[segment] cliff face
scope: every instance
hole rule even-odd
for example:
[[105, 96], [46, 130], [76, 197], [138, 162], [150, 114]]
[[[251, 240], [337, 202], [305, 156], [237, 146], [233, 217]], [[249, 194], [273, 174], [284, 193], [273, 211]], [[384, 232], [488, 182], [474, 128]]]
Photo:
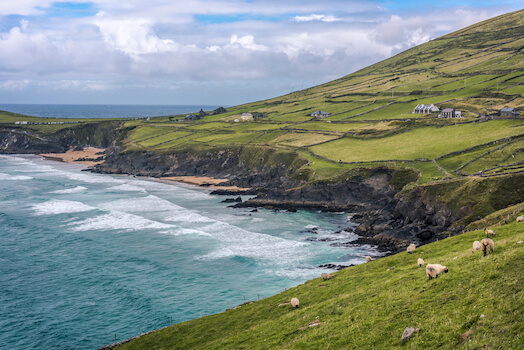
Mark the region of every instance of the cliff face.
[[[118, 146], [114, 145], [108, 149], [106, 163], [96, 167], [94, 171], [104, 173], [125, 173], [146, 176], [160, 177], [185, 175], [208, 176], [231, 179], [229, 183], [243, 187], [271, 188], [281, 186], [286, 180], [289, 173], [297, 159], [296, 155], [289, 157], [289, 162], [276, 162], [252, 161], [253, 155], [246, 156], [246, 151], [242, 149], [226, 149], [205, 151], [201, 152], [183, 151], [159, 154], [152, 152], [122, 152]], [[268, 150], [265, 154], [266, 158], [276, 156]]]
[[68, 149], [65, 145], [55, 140], [49, 140], [21, 132], [14, 132], [0, 131], [0, 153], [9, 154], [24, 154], [64, 152]]
[[23, 153], [29, 154], [44, 153], [58, 153], [65, 152], [69, 149], [79, 145], [89, 145], [99, 147], [106, 147], [110, 145], [112, 141], [116, 139], [120, 133], [115, 122], [101, 122], [99, 123], [87, 123], [68, 128], [61, 129], [55, 133], [43, 136], [35, 134], [30, 131], [15, 129], [9, 131], [5, 130], [0, 130], [0, 153], [8, 154]]

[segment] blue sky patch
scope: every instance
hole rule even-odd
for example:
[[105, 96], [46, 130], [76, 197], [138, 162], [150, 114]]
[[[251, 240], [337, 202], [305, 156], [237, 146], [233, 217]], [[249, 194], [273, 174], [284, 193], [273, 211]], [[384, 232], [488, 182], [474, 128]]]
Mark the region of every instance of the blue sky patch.
[[40, 9], [45, 12], [45, 17], [53, 17], [72, 18], [87, 17], [94, 16], [99, 10], [95, 7], [93, 3], [81, 3], [59, 2], [54, 2], [50, 7], [42, 8]]

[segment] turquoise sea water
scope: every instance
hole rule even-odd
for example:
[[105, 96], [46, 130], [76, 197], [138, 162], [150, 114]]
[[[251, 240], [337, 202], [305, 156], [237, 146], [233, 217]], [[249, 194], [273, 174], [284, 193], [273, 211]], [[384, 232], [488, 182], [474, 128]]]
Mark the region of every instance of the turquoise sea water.
[[336, 232], [351, 225], [348, 214], [300, 211], [295, 213], [229, 208], [221, 201], [224, 197], [210, 195], [207, 189], [143, 178], [104, 175], [82, 172], [80, 165], [54, 162], [29, 155], [0, 155], [0, 343], [4, 349], [92, 349], [114, 342], [114, 334], [120, 340], [169, 325], [171, 316], [175, 323], [222, 311], [231, 306], [270, 296], [328, 271], [317, 266], [324, 263], [355, 264], [364, 262], [366, 255], [378, 255], [372, 248], [346, 248], [330, 246], [335, 241], [346, 242], [356, 237], [349, 231]]

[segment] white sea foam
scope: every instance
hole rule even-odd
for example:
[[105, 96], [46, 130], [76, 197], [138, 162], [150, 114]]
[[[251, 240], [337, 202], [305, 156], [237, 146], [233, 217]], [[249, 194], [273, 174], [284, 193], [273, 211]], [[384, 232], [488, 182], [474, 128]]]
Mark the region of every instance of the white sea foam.
[[74, 213], [85, 212], [90, 211], [98, 209], [80, 202], [75, 201], [63, 200], [52, 199], [42, 203], [34, 204], [31, 206], [34, 211], [34, 215], [55, 215], [69, 213]]
[[131, 199], [122, 199], [102, 204], [98, 207], [104, 210], [116, 210], [124, 212], [136, 213], [157, 212], [165, 212], [166, 214], [162, 221], [173, 222], [198, 223], [215, 222], [215, 221], [197, 213], [197, 212], [179, 206], [168, 201], [153, 195], [150, 195], [145, 197], [135, 197]]
[[106, 231], [113, 230], [136, 231], [148, 229], [165, 230], [163, 231], [170, 229], [176, 231], [177, 227], [173, 225], [163, 223], [148, 219], [140, 216], [118, 211], [112, 211], [106, 214], [71, 223], [72, 229], [74, 231], [102, 230]]
[[120, 184], [125, 182], [125, 181], [114, 178], [108, 175], [104, 175], [89, 173], [78, 173], [65, 171], [60, 173], [68, 179], [88, 183], [111, 183]]
[[83, 192], [87, 190], [87, 188], [83, 186], [78, 186], [74, 188], [70, 188], [62, 190], [58, 190], [50, 192], [50, 193], [57, 194], [73, 194]]
[[144, 192], [142, 193], [148, 192], [143, 188], [138, 186], [132, 185], [128, 183], [123, 183], [123, 184], [111, 187], [107, 189], [107, 191], [124, 192]]
[[307, 243], [288, 240], [282, 238], [253, 232], [219, 221], [203, 228], [204, 231], [209, 233], [213, 237], [221, 242], [221, 246], [215, 251], [201, 257], [203, 259], [217, 259], [238, 256], [256, 259], [263, 263], [270, 262], [274, 264], [283, 265], [293, 262], [295, 264], [308, 258], [310, 254]]
[[0, 180], [16, 181], [23, 180], [29, 180], [33, 179], [33, 177], [22, 175], [13, 175], [4, 173], [0, 173]]

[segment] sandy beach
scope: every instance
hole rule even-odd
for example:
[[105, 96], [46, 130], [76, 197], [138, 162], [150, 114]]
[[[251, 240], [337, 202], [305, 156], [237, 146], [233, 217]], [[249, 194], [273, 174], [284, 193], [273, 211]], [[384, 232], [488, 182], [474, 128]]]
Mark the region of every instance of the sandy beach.
[[230, 180], [226, 179], [217, 179], [212, 177], [196, 176], [173, 176], [171, 177], [160, 177], [159, 179], [163, 180], [179, 182], [189, 184], [200, 186], [203, 186], [214, 189], [218, 189], [236, 191], [246, 191], [251, 189], [249, 188], [243, 188], [236, 186], [221, 186], [221, 184]]
[[52, 160], [71, 163], [77, 163], [89, 166], [92, 166], [103, 163], [105, 161], [79, 160], [80, 159], [96, 159], [100, 157], [97, 153], [106, 151], [102, 148], [89, 147], [85, 147], [83, 151], [75, 151], [72, 149], [64, 153], [54, 153], [38, 154], [42, 156], [47, 159]]

